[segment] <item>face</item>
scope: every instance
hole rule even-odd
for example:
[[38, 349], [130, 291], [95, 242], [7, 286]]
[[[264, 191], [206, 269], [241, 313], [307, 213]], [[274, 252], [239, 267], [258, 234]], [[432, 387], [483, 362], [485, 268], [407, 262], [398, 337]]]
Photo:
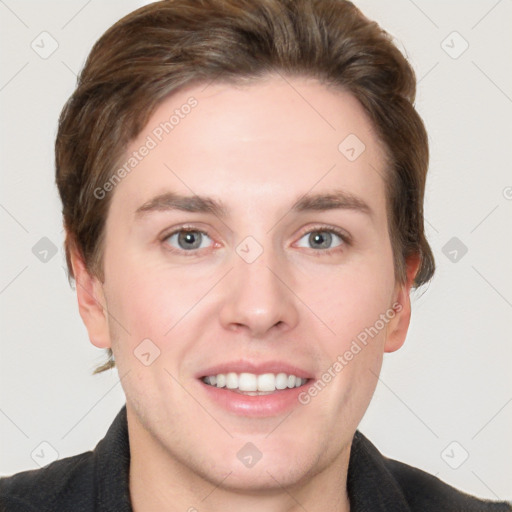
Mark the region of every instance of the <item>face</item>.
[[[106, 225], [103, 284], [86, 273], [75, 255], [80, 310], [92, 342], [99, 347], [112, 347], [126, 397], [131, 443], [146, 453], [157, 453], [162, 464], [218, 485], [219, 475], [230, 475], [224, 484], [235, 489], [258, 489], [292, 485], [347, 462], [351, 439], [374, 392], [384, 352], [398, 349], [404, 340], [409, 320], [409, 282], [400, 287], [395, 281], [386, 210], [384, 152], [360, 104], [349, 93], [332, 90], [312, 79], [270, 76], [245, 87], [221, 84], [195, 86], [171, 96], [158, 108], [141, 134], [131, 143], [121, 164], [128, 162], [119, 184], [105, 187], [112, 196]], [[265, 395], [243, 394], [233, 387], [237, 384], [244, 389], [288, 386]], [[215, 388], [201, 379], [215, 374]], [[221, 374], [229, 374], [226, 388]]]

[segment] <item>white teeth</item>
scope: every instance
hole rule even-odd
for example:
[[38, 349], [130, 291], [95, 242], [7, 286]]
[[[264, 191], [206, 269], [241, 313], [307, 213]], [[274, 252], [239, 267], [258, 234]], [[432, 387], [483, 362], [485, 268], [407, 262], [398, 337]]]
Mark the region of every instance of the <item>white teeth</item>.
[[238, 375], [235, 373], [231, 372], [227, 374], [226, 375], [226, 387], [229, 389], [234, 389], [238, 388]]
[[207, 384], [220, 388], [225, 387], [232, 390], [236, 390], [249, 393], [260, 392], [272, 392], [301, 386], [306, 383], [307, 379], [300, 378], [292, 374], [280, 373], [276, 374], [272, 373], [267, 373], [258, 375], [250, 373], [240, 373], [230, 372], [226, 374], [220, 374], [204, 377], [203, 381]]
[[258, 390], [261, 391], [268, 391], [270, 392], [275, 391], [275, 378], [274, 374], [270, 373], [268, 373], [264, 374], [258, 375], [257, 382]]
[[257, 391], [257, 377], [255, 374], [245, 373], [240, 373], [238, 380], [238, 389], [241, 391]]
[[284, 373], [277, 373], [275, 381], [275, 385], [276, 389], [283, 390], [281, 389], [286, 389], [288, 384], [288, 378], [286, 374]]

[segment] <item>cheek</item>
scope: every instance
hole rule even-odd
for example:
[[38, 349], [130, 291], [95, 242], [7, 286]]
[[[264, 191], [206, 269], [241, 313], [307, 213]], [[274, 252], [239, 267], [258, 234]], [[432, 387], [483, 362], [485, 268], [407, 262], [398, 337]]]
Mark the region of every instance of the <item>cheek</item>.
[[353, 268], [340, 279], [332, 281], [332, 286], [324, 296], [321, 305], [328, 324], [335, 334], [320, 337], [321, 351], [324, 359], [322, 373], [319, 377], [318, 398], [314, 399], [320, 415], [326, 421], [341, 420], [355, 429], [367, 408], [376, 387], [382, 363], [387, 326], [393, 317], [390, 301], [393, 280], [387, 279], [385, 273], [376, 272], [369, 278], [366, 270], [357, 271]]
[[[381, 314], [385, 314], [391, 306], [391, 300], [394, 286], [392, 262], [390, 258], [387, 263], [377, 261], [372, 265], [362, 261], [360, 265], [354, 265], [344, 268], [339, 268], [337, 272], [324, 276], [324, 285], [322, 290], [318, 287], [311, 288], [305, 298], [311, 305], [311, 309], [317, 313], [331, 329], [330, 345], [337, 350], [341, 350], [362, 332], [376, 323], [379, 319]], [[379, 332], [383, 335], [385, 330], [379, 321]]]
[[335, 334], [324, 338], [322, 350], [326, 356], [324, 375], [319, 379], [329, 381], [326, 386], [330, 389], [320, 400], [319, 405], [328, 415], [335, 403], [339, 414], [346, 418], [361, 418], [373, 394], [382, 362], [384, 346], [388, 324], [395, 314], [391, 308], [394, 285], [393, 263], [390, 252], [381, 256], [341, 270], [331, 280], [327, 291], [323, 296], [321, 306], [330, 325]]
[[150, 339], [164, 357], [158, 359], [157, 363], [164, 361], [179, 361], [183, 351], [186, 351], [190, 340], [199, 338], [204, 326], [202, 322], [206, 313], [204, 309], [207, 302], [204, 297], [214, 283], [211, 273], [195, 273], [193, 279], [186, 275], [182, 269], [172, 269], [159, 264], [151, 265], [136, 258], [131, 258], [127, 255], [118, 257], [116, 267], [111, 266], [107, 298], [109, 307], [112, 342], [118, 346], [119, 357], [133, 358], [133, 354], [138, 352], [140, 343], [146, 343], [151, 351], [152, 344], [143, 340]]
[[143, 404], [153, 403], [158, 393], [162, 393], [171, 400], [179, 400], [179, 393], [170, 375], [178, 376], [178, 363], [182, 360], [187, 347], [181, 321], [185, 324], [187, 309], [183, 296], [177, 289], [159, 279], [151, 272], [147, 270], [143, 272], [132, 272], [130, 279], [112, 279], [111, 295], [115, 298], [115, 304], [109, 303], [109, 312], [111, 313], [110, 334], [117, 367], [120, 375], [129, 375], [123, 385], [127, 394], [138, 409], [143, 411]]

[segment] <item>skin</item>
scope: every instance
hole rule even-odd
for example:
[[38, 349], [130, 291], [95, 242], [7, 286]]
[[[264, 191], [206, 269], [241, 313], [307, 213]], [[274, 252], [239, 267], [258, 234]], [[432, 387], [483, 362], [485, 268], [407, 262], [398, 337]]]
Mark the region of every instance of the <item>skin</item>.
[[[395, 279], [384, 192], [385, 155], [371, 124], [357, 100], [348, 93], [328, 88], [311, 78], [271, 76], [242, 87], [218, 83], [191, 87], [169, 97], [155, 112], [145, 129], [127, 148], [127, 156], [142, 145], [151, 131], [193, 96], [199, 104], [115, 187], [106, 223], [103, 283], [88, 272], [77, 250], [72, 254], [80, 313], [94, 346], [113, 349], [126, 400], [131, 454], [130, 491], [135, 512], [170, 510], [197, 510], [348, 511], [350, 507], [345, 485], [352, 437], [372, 398], [384, 353], [396, 350], [404, 343], [410, 319], [409, 291], [419, 263], [416, 257], [407, 262], [407, 282], [401, 285]], [[227, 412], [209, 400], [195, 376], [198, 370], [232, 359], [284, 360], [320, 377], [349, 347], [358, 334], [396, 304], [402, 305], [392, 319], [309, 404], [296, 406], [292, 412], [256, 419]], [[224, 220], [210, 213], [192, 213], [173, 210], [152, 212], [137, 218], [134, 211], [151, 198], [166, 191], [209, 196], [222, 201], [231, 213]], [[362, 198], [370, 207], [374, 215], [347, 209], [294, 213], [289, 210], [293, 202], [305, 193], [328, 192], [338, 188]], [[170, 231], [184, 225], [208, 232], [193, 256], [174, 238], [164, 238]], [[350, 245], [333, 234], [328, 249], [316, 246], [309, 233], [336, 227], [351, 235]], [[147, 337], [162, 351], [152, 365], [144, 366], [132, 352]], [[352, 163], [337, 148], [348, 134], [355, 134], [367, 147]], [[235, 249], [249, 235], [263, 247], [263, 253], [252, 263], [245, 262]], [[237, 459], [237, 451], [251, 441], [264, 456], [249, 470]]]

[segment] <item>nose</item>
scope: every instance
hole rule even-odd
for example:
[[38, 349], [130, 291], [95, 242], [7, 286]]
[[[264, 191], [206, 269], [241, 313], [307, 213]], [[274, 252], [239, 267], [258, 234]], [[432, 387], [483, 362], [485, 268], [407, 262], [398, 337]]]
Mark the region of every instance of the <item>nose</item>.
[[235, 253], [233, 259], [234, 265], [225, 282], [225, 293], [220, 315], [220, 320], [224, 328], [233, 331], [246, 332], [251, 338], [262, 338], [270, 335], [270, 331], [275, 330], [283, 331], [294, 328], [298, 322], [297, 297], [293, 291], [293, 284], [288, 265], [274, 256], [271, 250], [265, 250], [254, 261], [249, 262]]

